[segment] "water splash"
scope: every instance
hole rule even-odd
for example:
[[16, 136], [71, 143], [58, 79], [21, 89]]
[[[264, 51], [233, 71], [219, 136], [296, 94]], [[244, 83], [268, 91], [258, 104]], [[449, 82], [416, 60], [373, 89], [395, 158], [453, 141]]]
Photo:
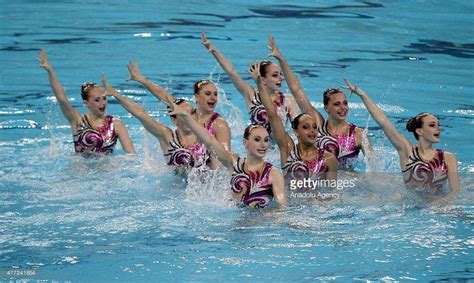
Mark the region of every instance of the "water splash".
[[195, 205], [230, 207], [235, 206], [231, 196], [228, 172], [225, 170], [204, 170], [195, 168], [189, 171], [185, 193], [185, 200], [192, 203]]
[[213, 78], [219, 65], [217, 63], [212, 70], [209, 75], [209, 80], [214, 81], [216, 84], [218, 91], [219, 98], [219, 102], [217, 108], [218, 112], [225, 118], [229, 125], [231, 132], [232, 137], [240, 137], [243, 132], [245, 127], [243, 122], [241, 110], [228, 99], [226, 93], [223, 89], [219, 87], [220, 77], [221, 73], [217, 73], [217, 77], [215, 81]]

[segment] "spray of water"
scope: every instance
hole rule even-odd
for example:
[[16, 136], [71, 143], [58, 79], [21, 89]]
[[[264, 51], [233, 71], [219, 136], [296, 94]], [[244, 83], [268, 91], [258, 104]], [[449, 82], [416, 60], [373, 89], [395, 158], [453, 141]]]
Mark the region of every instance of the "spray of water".
[[188, 174], [186, 190], [185, 191], [185, 199], [189, 202], [206, 206], [213, 206], [230, 207], [235, 206], [231, 196], [229, 186], [230, 188], [228, 172], [225, 170], [212, 170], [192, 169]]
[[[232, 137], [240, 137], [243, 132], [245, 127], [243, 122], [241, 110], [228, 99], [226, 93], [223, 89], [219, 87], [220, 77], [220, 73], [215, 73], [218, 67], [217, 63], [209, 75], [209, 80], [214, 81], [218, 89], [219, 101], [217, 108], [218, 112], [225, 118], [229, 125], [231, 132]], [[216, 76], [215, 81], [212, 77]]]

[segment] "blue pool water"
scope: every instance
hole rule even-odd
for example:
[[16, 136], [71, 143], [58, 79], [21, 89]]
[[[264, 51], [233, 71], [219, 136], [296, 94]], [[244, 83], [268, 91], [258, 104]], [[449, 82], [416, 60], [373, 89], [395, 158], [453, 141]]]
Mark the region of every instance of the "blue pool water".
[[[0, 58], [2, 65], [0, 74], [0, 281], [20, 280], [73, 282], [188, 281], [399, 281], [474, 280], [473, 250], [474, 198], [474, 156], [472, 142], [474, 119], [473, 84], [474, 54], [474, 5], [472, 1], [301, 1], [297, 3], [267, 0], [263, 1], [140, 1], [136, 4], [125, 1], [1, 1]], [[229, 203], [226, 176], [216, 171], [204, 177], [192, 174], [187, 183], [166, 169], [156, 140], [144, 131], [139, 122], [111, 99], [107, 111], [125, 121], [137, 151], [136, 157], [126, 157], [120, 149], [115, 156], [89, 160], [73, 155], [70, 129], [53, 98], [46, 74], [37, 60], [40, 48], [46, 48], [50, 60], [74, 105], [86, 112], [79, 95], [79, 85], [86, 81], [99, 81], [102, 73], [106, 74], [111, 84], [145, 107], [159, 120], [171, 123], [161, 110], [165, 108], [136, 83], [126, 81], [128, 59], [136, 60], [144, 74], [170, 89], [178, 96], [191, 96], [193, 81], [211, 77], [221, 87], [219, 111], [227, 117], [233, 132], [232, 145], [235, 152], [243, 153], [240, 133], [247, 120], [244, 102], [227, 77], [200, 44], [200, 31], [206, 31], [209, 37], [243, 74], [250, 61], [267, 58], [266, 41], [269, 34], [274, 35], [280, 48], [300, 78], [307, 94], [317, 107], [321, 107], [321, 93], [325, 88], [342, 85], [342, 77], [347, 77], [369, 93], [402, 132], [408, 117], [425, 110], [437, 114], [444, 130], [438, 147], [457, 154], [463, 192], [450, 206], [432, 209], [407, 196], [398, 170], [398, 156], [356, 96], [350, 99], [350, 121], [368, 129], [377, 154], [376, 164], [367, 167], [373, 174], [359, 181], [355, 188], [344, 190], [339, 201], [320, 204], [300, 202], [283, 211], [269, 209], [256, 211], [236, 207]]]

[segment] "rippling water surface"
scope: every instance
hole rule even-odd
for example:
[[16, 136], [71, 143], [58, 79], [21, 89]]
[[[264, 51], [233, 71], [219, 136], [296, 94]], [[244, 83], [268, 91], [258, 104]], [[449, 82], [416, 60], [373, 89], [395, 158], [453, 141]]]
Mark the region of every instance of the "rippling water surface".
[[[297, 3], [276, 1], [181, 1], [177, 3], [161, 1], [115, 1], [108, 3], [93, 1], [1, 1], [0, 56], [3, 65], [0, 75], [0, 280], [117, 281], [214, 281], [218, 280], [251, 281], [261, 280], [294, 281], [396, 281], [473, 280], [473, 207], [474, 167], [472, 146], [474, 107], [473, 101], [474, 5], [469, 1], [413, 1], [409, 3], [392, 1], [301, 1]], [[128, 60], [136, 60], [145, 75], [165, 86], [178, 96], [191, 96], [193, 81], [209, 77], [219, 82], [220, 98], [218, 109], [231, 122], [233, 151], [243, 153], [240, 134], [247, 121], [244, 102], [228, 78], [200, 44], [201, 30], [235, 65], [236, 69], [248, 79], [245, 69], [249, 62], [267, 57], [266, 41], [269, 34], [274, 35], [280, 48], [298, 75], [312, 102], [322, 110], [321, 93], [325, 88], [342, 85], [342, 77], [347, 77], [369, 93], [402, 132], [409, 116], [428, 110], [438, 116], [444, 129], [438, 147], [457, 154], [463, 192], [452, 204], [435, 209], [407, 195], [402, 182], [396, 153], [356, 96], [350, 99], [350, 121], [368, 130], [378, 156], [369, 177], [360, 176], [354, 188], [342, 190], [338, 200], [320, 203], [309, 201], [294, 202], [287, 210], [268, 209], [255, 211], [236, 207], [230, 200], [225, 173], [191, 174], [188, 183], [165, 168], [156, 140], [113, 100], [109, 99], [108, 112], [125, 121], [138, 152], [136, 157], [126, 157], [120, 148], [116, 155], [99, 159], [85, 159], [73, 155], [70, 129], [51, 93], [46, 74], [36, 61], [41, 47], [46, 49], [51, 63], [74, 105], [85, 112], [79, 93], [80, 83], [99, 80], [102, 73], [106, 74], [111, 84], [142, 105], [159, 120], [170, 123], [161, 110], [165, 108], [136, 83], [126, 81]], [[268, 159], [277, 160], [274, 151]]]

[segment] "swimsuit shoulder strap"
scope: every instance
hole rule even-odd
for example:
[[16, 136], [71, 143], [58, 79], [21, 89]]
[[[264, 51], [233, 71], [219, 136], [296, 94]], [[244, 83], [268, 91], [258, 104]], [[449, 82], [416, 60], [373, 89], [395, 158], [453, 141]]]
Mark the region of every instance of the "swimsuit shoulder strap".
[[357, 126], [351, 123], [350, 122], [349, 129], [349, 136], [351, 136], [355, 135], [355, 133]]
[[210, 118], [207, 125], [206, 129], [210, 130], [209, 129], [213, 126], [212, 125], [219, 116], [220, 118], [220, 114], [216, 112], [214, 112]]
[[437, 149], [436, 152], [437, 152], [437, 156], [439, 161], [439, 164], [443, 164], [445, 160], [444, 155], [444, 151], [439, 149]]
[[265, 162], [263, 171], [262, 172], [262, 177], [265, 176], [270, 173], [270, 171], [273, 167], [273, 165], [271, 163], [267, 162]]

